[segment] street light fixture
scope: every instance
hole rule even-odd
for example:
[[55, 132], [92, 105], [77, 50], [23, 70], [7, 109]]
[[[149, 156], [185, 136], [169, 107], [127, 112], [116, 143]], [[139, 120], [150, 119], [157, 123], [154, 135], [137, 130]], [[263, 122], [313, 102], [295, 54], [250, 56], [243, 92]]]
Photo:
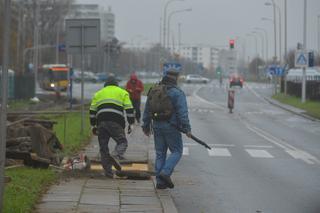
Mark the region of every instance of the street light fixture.
[[168, 30], [167, 45], [169, 49], [170, 43], [170, 25], [172, 16], [179, 13], [187, 12], [191, 12], [192, 10], [192, 8], [188, 8], [188, 9], [177, 10], [170, 13], [168, 17]]
[[182, 2], [185, 0], [172, 0], [168, 1], [165, 5], [164, 10], [163, 27], [163, 47], [166, 48], [166, 32], [167, 16], [167, 11], [168, 7], [171, 3], [179, 1]]

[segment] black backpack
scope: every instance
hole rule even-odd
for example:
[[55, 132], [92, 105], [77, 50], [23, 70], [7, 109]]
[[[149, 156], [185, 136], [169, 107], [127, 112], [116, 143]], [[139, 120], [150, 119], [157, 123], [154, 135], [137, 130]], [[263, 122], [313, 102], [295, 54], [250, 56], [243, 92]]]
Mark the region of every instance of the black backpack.
[[170, 119], [173, 113], [174, 109], [173, 105], [170, 98], [167, 93], [168, 89], [172, 87], [167, 85], [161, 84], [155, 84], [149, 91], [147, 96], [150, 115], [153, 120], [160, 121], [166, 121]]

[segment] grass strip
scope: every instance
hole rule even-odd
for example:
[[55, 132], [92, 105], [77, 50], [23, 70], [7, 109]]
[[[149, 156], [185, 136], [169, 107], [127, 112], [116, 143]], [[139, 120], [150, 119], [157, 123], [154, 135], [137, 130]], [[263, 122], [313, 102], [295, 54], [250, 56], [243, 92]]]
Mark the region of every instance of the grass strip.
[[23, 167], [19, 168], [9, 169], [5, 171], [5, 174], [11, 178], [11, 182], [5, 185], [5, 189], [4, 198], [4, 206], [3, 213], [26, 213], [33, 212], [34, 205], [40, 197], [42, 192], [51, 184], [56, 180], [57, 176], [53, 170], [49, 169], [36, 169], [30, 168]]
[[[64, 146], [64, 154], [68, 155], [73, 154], [77, 152], [86, 145], [89, 140], [91, 135], [91, 131], [89, 119], [89, 114], [85, 112], [84, 123], [84, 129], [83, 134], [80, 134], [81, 126], [81, 112], [76, 112], [72, 113], [69, 113], [64, 116], [64, 115], [51, 118], [53, 120], [59, 122], [54, 126], [54, 130], [59, 140]], [[66, 127], [65, 124], [65, 120], [66, 122]]]
[[292, 106], [306, 111], [308, 115], [315, 117], [319, 119], [320, 119], [320, 101], [312, 101], [308, 100], [304, 103], [301, 103], [301, 99], [297, 97], [293, 96], [287, 96], [281, 93], [281, 94], [274, 95], [273, 98], [274, 99], [284, 104], [290, 105]]
[[28, 99], [29, 100], [9, 100], [8, 105], [9, 105], [9, 109], [12, 110], [20, 110], [27, 109], [30, 105], [34, 105], [37, 103], [35, 103]]

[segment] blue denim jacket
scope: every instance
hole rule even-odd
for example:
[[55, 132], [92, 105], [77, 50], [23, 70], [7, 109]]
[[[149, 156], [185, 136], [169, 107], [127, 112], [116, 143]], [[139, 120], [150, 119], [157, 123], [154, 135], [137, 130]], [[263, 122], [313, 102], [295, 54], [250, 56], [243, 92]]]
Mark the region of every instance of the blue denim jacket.
[[[176, 87], [170, 87], [168, 90], [168, 95], [170, 98], [172, 102], [174, 108], [174, 112], [169, 121], [153, 121], [153, 128], [166, 128], [169, 126], [173, 126], [177, 127], [183, 131], [186, 132], [190, 132], [191, 128], [188, 116], [188, 109], [187, 104], [186, 97], [183, 91]], [[143, 115], [143, 123], [142, 128], [146, 129], [150, 128], [152, 119], [151, 118], [148, 107], [148, 99], [147, 101]]]

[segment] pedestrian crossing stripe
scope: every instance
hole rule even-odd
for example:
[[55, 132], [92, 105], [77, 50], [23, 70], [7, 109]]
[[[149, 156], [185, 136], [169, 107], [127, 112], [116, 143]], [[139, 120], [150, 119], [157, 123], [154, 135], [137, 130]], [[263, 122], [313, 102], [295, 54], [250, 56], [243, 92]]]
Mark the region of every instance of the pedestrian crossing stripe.
[[189, 148], [187, 147], [183, 147], [183, 154], [184, 156], [188, 156], [189, 154]]
[[250, 149], [246, 149], [246, 153], [247, 151], [251, 157], [256, 158], [274, 158], [274, 156], [273, 156], [268, 152], [265, 150]]
[[208, 150], [209, 156], [225, 157], [231, 157], [231, 155], [230, 151], [226, 148], [214, 148], [210, 150]]
[[[273, 146], [261, 145], [243, 145], [243, 150], [248, 156], [249, 157], [256, 159], [277, 159], [269, 152], [271, 148], [275, 148]], [[211, 150], [207, 150], [209, 157], [213, 157], [217, 158], [226, 159], [226, 158], [230, 159], [233, 157], [231, 152], [229, 151], [236, 145], [232, 144], [226, 144], [226, 146], [217, 146], [218, 144], [214, 144]], [[284, 154], [285, 153], [293, 159], [300, 160], [301, 160], [308, 164], [320, 164], [320, 160], [306, 152], [299, 150], [284, 150]], [[191, 152], [190, 151], [190, 147], [185, 146], [187, 145], [193, 147], [199, 146], [196, 144], [186, 143], [188, 144], [184, 144], [183, 151], [182, 155], [185, 157], [190, 156]], [[171, 154], [169, 150], [168, 151], [167, 155]]]

